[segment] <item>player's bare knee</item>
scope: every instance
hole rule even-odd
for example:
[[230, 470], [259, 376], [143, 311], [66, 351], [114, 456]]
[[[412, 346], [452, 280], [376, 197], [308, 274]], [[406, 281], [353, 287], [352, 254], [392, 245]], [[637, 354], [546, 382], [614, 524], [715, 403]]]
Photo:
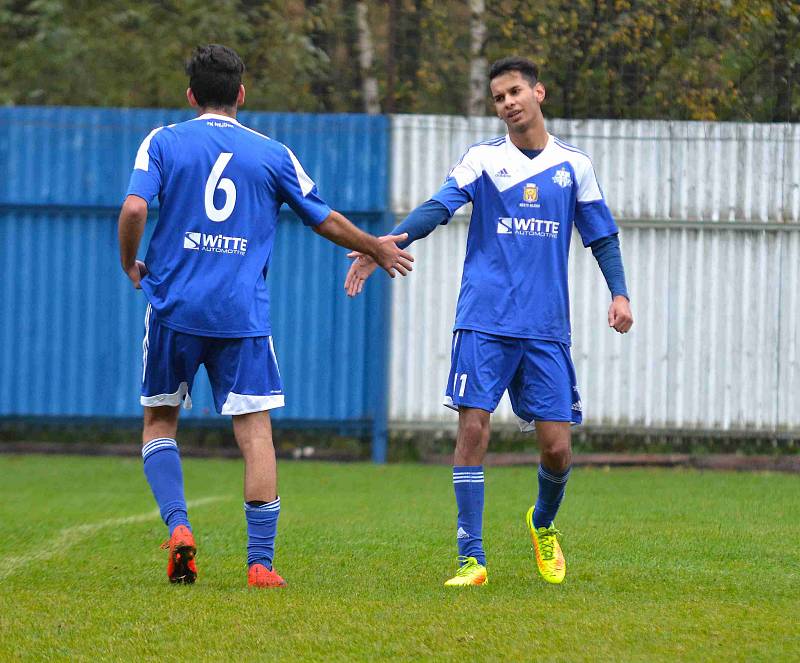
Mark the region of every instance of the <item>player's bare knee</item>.
[[488, 447], [489, 435], [489, 418], [488, 414], [477, 410], [467, 410], [462, 412], [459, 421], [457, 440], [457, 447], [461, 450], [467, 452], [471, 455], [475, 453], [481, 454], [485, 453]]
[[253, 454], [257, 456], [265, 452], [270, 452], [273, 448], [271, 422], [267, 410], [257, 412], [233, 416], [233, 428], [236, 441], [245, 459]]
[[179, 406], [162, 406], [158, 407], [144, 407], [144, 422], [142, 440], [143, 444], [145, 444], [153, 439], [160, 437], [166, 437], [173, 438], [176, 434], [179, 414], [180, 410]]
[[562, 472], [567, 470], [571, 464], [572, 460], [572, 456], [571, 445], [569, 439], [560, 439], [547, 446], [542, 446], [540, 457], [542, 464], [549, 469], [555, 472]]

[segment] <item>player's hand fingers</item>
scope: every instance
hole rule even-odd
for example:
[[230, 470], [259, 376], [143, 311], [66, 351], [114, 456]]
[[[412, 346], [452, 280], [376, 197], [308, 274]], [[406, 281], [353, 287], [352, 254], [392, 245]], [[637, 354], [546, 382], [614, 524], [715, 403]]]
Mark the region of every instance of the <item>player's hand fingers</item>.
[[347, 254], [347, 258], [354, 259], [355, 259], [359, 258], [363, 256], [363, 254], [357, 251], [352, 251]]
[[615, 330], [621, 333], [627, 333], [630, 329], [632, 325], [632, 320], [629, 316], [623, 315], [619, 315], [616, 320], [614, 326]]
[[615, 327], [616, 317], [616, 313], [613, 303], [609, 308], [607, 316], [608, 324], [609, 327]]
[[402, 264], [398, 262], [395, 266], [395, 268], [400, 275], [405, 276], [407, 275], [409, 270], [405, 268]]
[[344, 288], [348, 291], [354, 279], [354, 268], [352, 264], [346, 275], [344, 283]]
[[413, 271], [412, 261], [406, 259], [402, 257], [398, 257], [397, 262], [398, 265], [402, 265], [407, 271]]
[[414, 256], [405, 250], [400, 250], [398, 254], [398, 257], [403, 259], [407, 261], [408, 262], [414, 262]]
[[408, 237], [408, 233], [403, 233], [399, 235], [393, 235], [385, 236], [390, 240], [392, 241], [396, 244], [405, 241]]

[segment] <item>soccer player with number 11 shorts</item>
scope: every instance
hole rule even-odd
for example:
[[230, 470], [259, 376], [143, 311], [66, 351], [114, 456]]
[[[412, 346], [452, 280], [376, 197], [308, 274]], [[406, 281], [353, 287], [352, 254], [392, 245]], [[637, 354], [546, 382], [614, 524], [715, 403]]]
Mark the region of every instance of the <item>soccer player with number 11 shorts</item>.
[[[316, 233], [337, 244], [369, 255], [392, 276], [409, 272], [413, 258], [396, 245], [406, 236], [375, 237], [363, 232], [323, 202], [314, 183], [288, 147], [240, 124], [235, 117], [245, 98], [242, 61], [232, 49], [214, 44], [196, 49], [186, 68], [190, 78], [187, 99], [200, 114], [193, 120], [152, 130], [139, 148], [119, 222], [121, 266], [137, 289], [141, 287], [148, 301], [145, 322], [141, 403], [144, 407], [143, 450], [144, 471], [169, 533], [167, 575], [172, 583], [193, 583], [197, 576], [196, 545], [185, 502], [181, 462], [176, 437], [180, 406], [190, 408], [193, 379], [200, 363], [206, 367], [218, 413], [232, 416], [234, 435], [244, 457], [244, 509], [247, 528], [248, 585], [259, 587], [280, 587], [286, 583], [273, 567], [274, 545], [281, 504], [277, 489], [277, 474], [269, 410], [284, 405], [284, 393], [271, 333], [266, 278], [281, 206], [284, 202]], [[150, 202], [159, 197], [159, 216], [144, 262], [136, 260]]]
[[[447, 586], [483, 585], [489, 580], [483, 543], [484, 460], [490, 437], [490, 416], [507, 390], [522, 431], [536, 431], [539, 446], [538, 497], [524, 516], [539, 573], [546, 582], [558, 584], [565, 578], [566, 565], [554, 521], [569, 477], [572, 457], [570, 425], [582, 423], [582, 408], [570, 351], [571, 338], [567, 278], [568, 257], [573, 224], [598, 261], [612, 295], [607, 322], [616, 332], [626, 333], [633, 325], [618, 238], [618, 230], [604, 199], [589, 156], [546, 132], [541, 107], [546, 95], [535, 64], [521, 57], [508, 57], [493, 64], [488, 75], [496, 114], [506, 123], [508, 134], [471, 146], [453, 168], [440, 190], [403, 220], [393, 232], [409, 234], [403, 248], [445, 223], [467, 202], [473, 205], [452, 343], [450, 370], [444, 404], [460, 413], [452, 474], [458, 514], [456, 526], [459, 566], [455, 576], [446, 581]], [[349, 295], [356, 296], [377, 265], [371, 257], [356, 253], [344, 285]]]

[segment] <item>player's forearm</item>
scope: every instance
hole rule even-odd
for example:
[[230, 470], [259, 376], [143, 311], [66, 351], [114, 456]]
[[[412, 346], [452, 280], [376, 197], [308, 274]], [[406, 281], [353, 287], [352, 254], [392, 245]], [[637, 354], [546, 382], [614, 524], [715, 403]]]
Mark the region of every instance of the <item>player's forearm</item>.
[[411, 243], [428, 235], [439, 225], [446, 222], [450, 217], [448, 209], [440, 202], [433, 200], [429, 200], [413, 210], [390, 234], [397, 235], [408, 233], [408, 240], [398, 243], [399, 248], [407, 248]]
[[340, 213], [332, 211], [330, 215], [321, 223], [313, 228], [315, 232], [337, 245], [375, 257], [378, 241], [376, 237], [361, 230]]
[[129, 196], [123, 205], [118, 222], [118, 232], [120, 259], [123, 270], [127, 271], [134, 266], [147, 218], [147, 204], [142, 200], [133, 196]]
[[593, 254], [603, 274], [613, 298], [619, 296], [629, 299], [621, 253], [618, 235], [613, 235], [597, 240], [590, 245]]

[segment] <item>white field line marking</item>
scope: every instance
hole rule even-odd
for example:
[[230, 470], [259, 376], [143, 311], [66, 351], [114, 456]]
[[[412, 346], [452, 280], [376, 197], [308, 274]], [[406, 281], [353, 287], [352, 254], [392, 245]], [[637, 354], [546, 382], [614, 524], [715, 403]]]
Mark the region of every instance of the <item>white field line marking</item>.
[[[32, 562], [43, 561], [50, 559], [69, 547], [105, 528], [116, 526], [121, 526], [148, 521], [160, 517], [160, 510], [156, 509], [141, 514], [118, 518], [112, 518], [94, 523], [71, 526], [61, 530], [46, 548], [33, 551], [25, 556], [13, 556], [0, 559], [0, 583], [15, 571], [21, 567]], [[199, 507], [211, 503], [221, 501], [228, 498], [221, 496], [212, 496], [193, 500], [187, 502], [187, 509]]]

